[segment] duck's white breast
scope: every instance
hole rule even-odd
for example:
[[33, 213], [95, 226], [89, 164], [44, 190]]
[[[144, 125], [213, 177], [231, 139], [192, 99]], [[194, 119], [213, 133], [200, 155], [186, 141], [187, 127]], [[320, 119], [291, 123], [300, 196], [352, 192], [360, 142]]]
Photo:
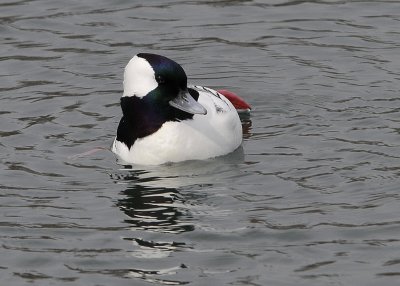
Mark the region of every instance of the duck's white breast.
[[193, 119], [176, 122], [171, 121], [164, 123], [158, 131], [144, 138], [137, 139], [132, 147], [129, 150], [126, 145], [120, 142], [115, 140], [113, 144], [113, 152], [117, 154], [125, 161], [129, 163], [156, 165], [168, 162], [175, 162], [198, 159], [205, 159], [227, 154], [239, 147], [242, 141], [242, 126], [238, 115], [235, 109], [229, 101], [222, 95], [211, 89], [196, 86], [191, 88], [195, 89], [200, 94], [198, 101], [201, 104], [207, 109], [207, 115], [194, 115]]

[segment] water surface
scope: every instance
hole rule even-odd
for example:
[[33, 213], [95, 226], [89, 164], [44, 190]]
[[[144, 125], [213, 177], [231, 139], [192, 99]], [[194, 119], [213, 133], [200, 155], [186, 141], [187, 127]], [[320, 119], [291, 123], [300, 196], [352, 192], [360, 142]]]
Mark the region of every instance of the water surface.
[[[399, 93], [400, 67], [400, 3], [396, 1], [124, 1], [68, 1], [3, 1], [0, 5], [0, 121], [0, 243], [0, 277], [2, 285], [352, 285], [397, 285], [400, 281], [400, 197], [398, 192], [400, 169], [399, 135], [400, 109]], [[122, 93], [123, 66], [137, 52], [154, 52], [170, 57], [183, 65], [192, 83], [234, 90], [254, 106], [251, 118], [243, 118], [244, 144], [241, 150], [222, 158], [160, 166], [127, 168], [117, 164], [111, 152], [103, 151], [79, 158], [71, 157], [99, 146], [108, 147], [111, 143], [121, 115], [119, 99]]]

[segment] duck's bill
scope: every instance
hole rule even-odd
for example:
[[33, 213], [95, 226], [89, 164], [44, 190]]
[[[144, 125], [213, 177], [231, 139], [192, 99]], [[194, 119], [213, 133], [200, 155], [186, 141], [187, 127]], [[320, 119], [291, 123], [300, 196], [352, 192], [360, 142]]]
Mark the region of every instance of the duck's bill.
[[171, 106], [188, 113], [193, 114], [200, 114], [204, 115], [207, 114], [207, 110], [191, 96], [187, 90], [185, 91], [181, 91], [176, 98], [168, 102]]

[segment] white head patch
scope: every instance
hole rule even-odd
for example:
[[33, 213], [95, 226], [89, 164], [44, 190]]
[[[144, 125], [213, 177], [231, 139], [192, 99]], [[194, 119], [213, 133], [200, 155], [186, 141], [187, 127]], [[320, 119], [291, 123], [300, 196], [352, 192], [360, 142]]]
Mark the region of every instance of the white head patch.
[[155, 73], [148, 61], [143, 58], [139, 57], [135, 55], [129, 62], [125, 68], [124, 77], [124, 83], [123, 81], [124, 91], [123, 96], [136, 96], [141, 98], [147, 95], [151, 91], [156, 88], [157, 88], [158, 84], [155, 79]]

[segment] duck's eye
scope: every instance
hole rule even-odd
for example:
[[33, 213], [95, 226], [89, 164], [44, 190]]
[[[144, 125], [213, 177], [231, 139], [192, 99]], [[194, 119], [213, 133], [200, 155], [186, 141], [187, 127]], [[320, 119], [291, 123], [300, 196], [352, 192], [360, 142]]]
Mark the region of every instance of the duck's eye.
[[159, 75], [157, 75], [156, 78], [157, 83], [160, 84], [164, 84], [165, 82], [165, 78], [163, 76]]

